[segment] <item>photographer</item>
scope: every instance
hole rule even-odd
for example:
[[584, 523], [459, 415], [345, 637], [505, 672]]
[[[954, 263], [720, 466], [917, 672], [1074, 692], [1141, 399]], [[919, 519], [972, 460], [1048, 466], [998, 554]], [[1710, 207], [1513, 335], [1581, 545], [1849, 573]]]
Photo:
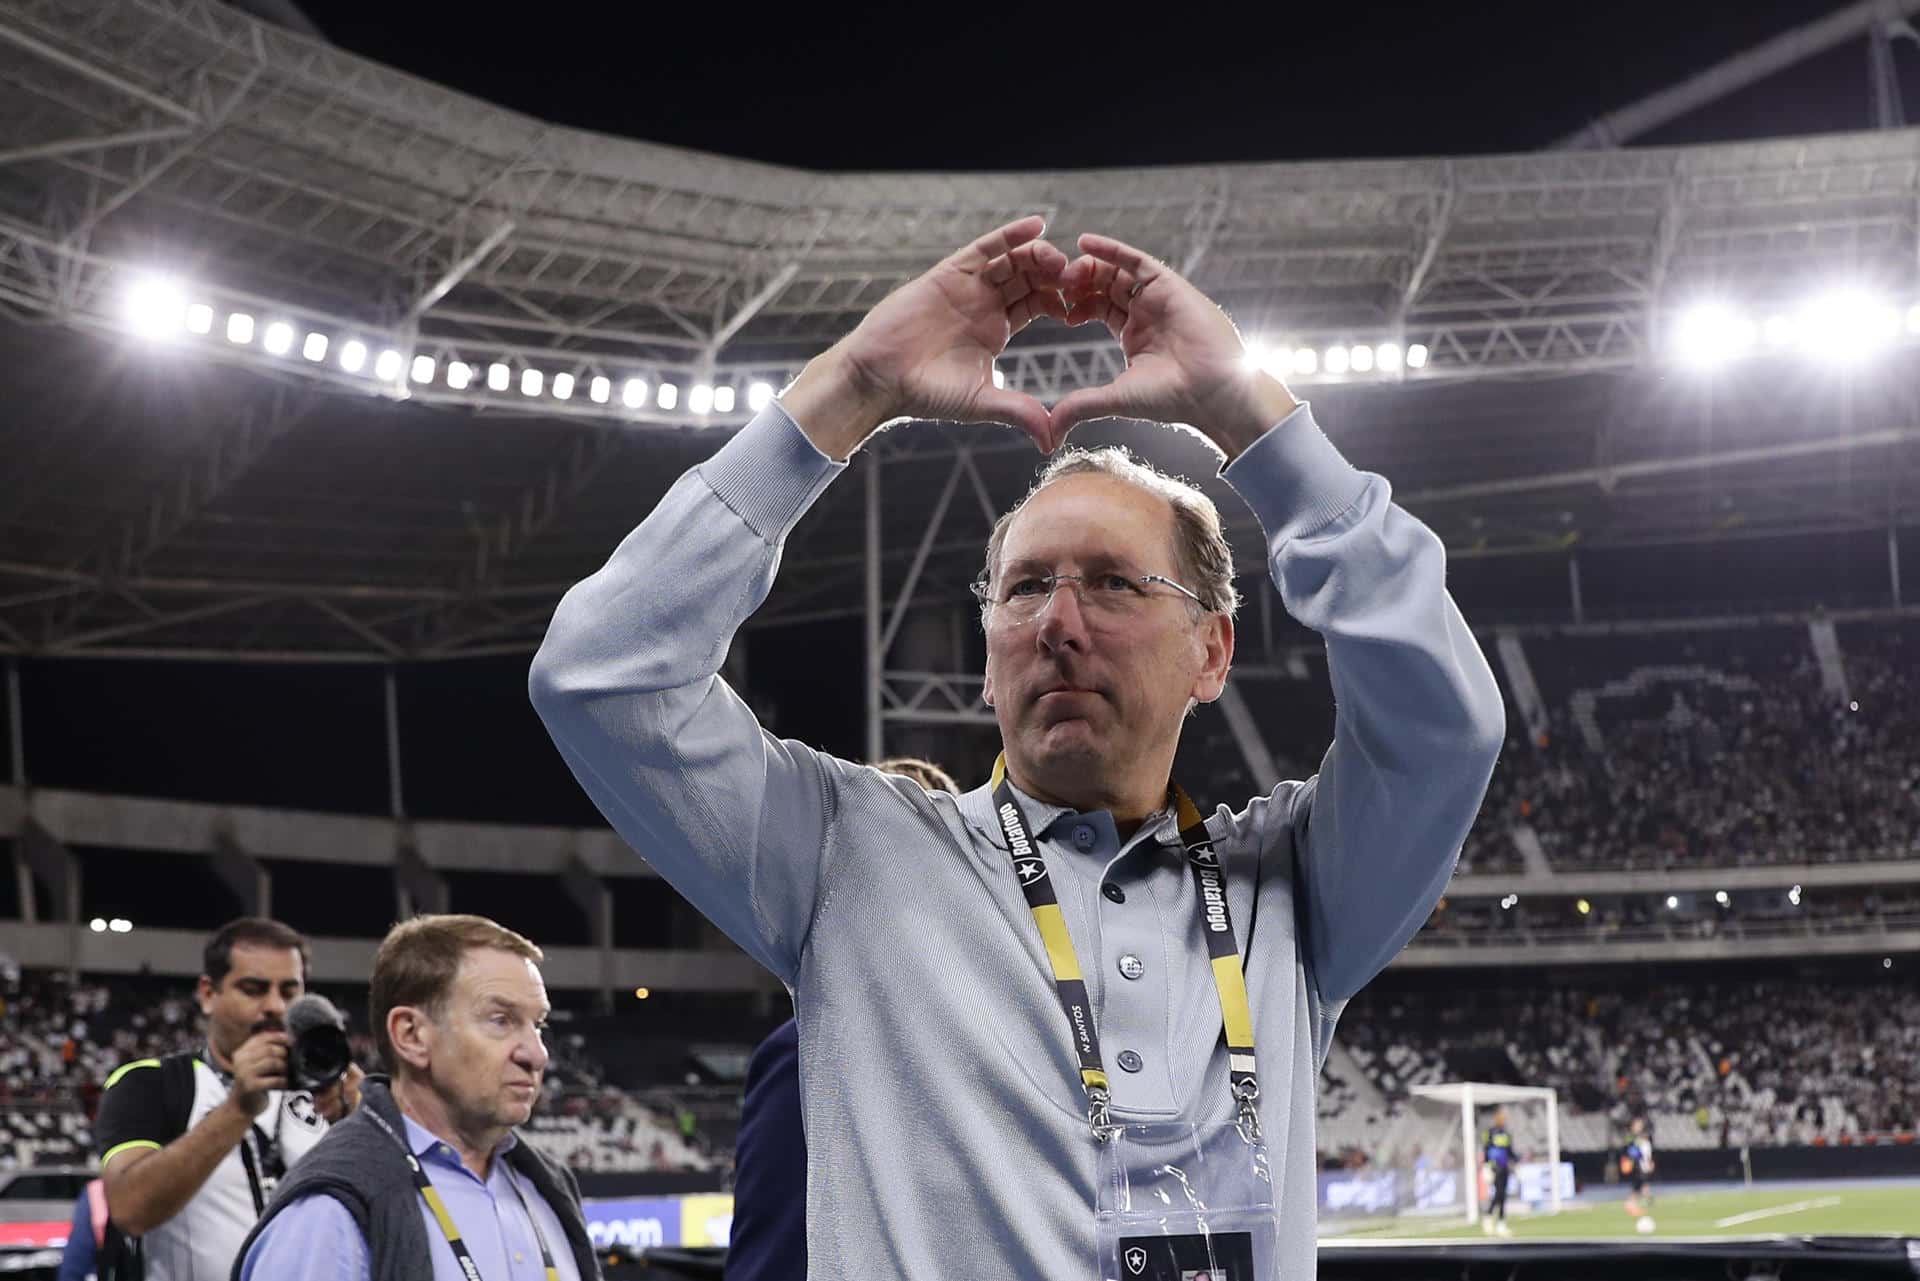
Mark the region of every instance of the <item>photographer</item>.
[[109, 1076], [94, 1130], [112, 1222], [129, 1237], [138, 1237], [138, 1262], [117, 1272], [156, 1281], [225, 1281], [236, 1254], [287, 1168], [308, 1152], [336, 1119], [357, 1105], [360, 1071], [353, 1067], [318, 1094], [290, 1088], [289, 1010], [305, 991], [309, 949], [303, 936], [278, 921], [249, 917], [228, 923], [208, 942], [196, 995], [206, 1022], [206, 1043], [200, 1051], [126, 1063]]

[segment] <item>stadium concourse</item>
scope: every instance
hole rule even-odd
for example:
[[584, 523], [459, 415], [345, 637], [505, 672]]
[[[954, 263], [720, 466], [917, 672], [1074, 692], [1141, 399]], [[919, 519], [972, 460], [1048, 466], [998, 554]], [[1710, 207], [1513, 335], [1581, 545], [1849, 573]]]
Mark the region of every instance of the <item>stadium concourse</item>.
[[[546, 949], [554, 1063], [532, 1138], [580, 1174], [596, 1244], [633, 1249], [724, 1246], [741, 1083], [752, 1047], [792, 1013], [787, 993], [605, 828], [527, 706], [527, 664], [565, 588], [593, 570], [664, 493], [888, 292], [982, 230], [1043, 208], [1056, 244], [1099, 230], [1159, 254], [1230, 311], [1256, 365], [1311, 400], [1334, 442], [1447, 544], [1449, 587], [1499, 678], [1510, 736], [1445, 898], [1401, 957], [1345, 1009], [1318, 1087], [1320, 1211], [1341, 1251], [1414, 1237], [1524, 1251], [1531, 1240], [1666, 1236], [1915, 1234], [1920, 1223], [1920, 605], [1920, 129], [1903, 127], [1897, 75], [1879, 69], [1856, 132], [1669, 143], [1647, 133], [1810, 57], [1903, 49], [1920, 0], [1849, 4], [1543, 149], [1514, 154], [981, 173], [821, 173], [553, 125], [337, 48], [266, 0], [7, 0], [0, 13], [0, 812], [0, 1223], [8, 1174], [92, 1171], [91, 1111], [115, 1066], [199, 1040], [192, 988], [206, 934], [236, 914], [271, 914], [313, 937], [312, 985], [348, 1010], [363, 1059], [368, 958], [396, 917], [446, 910], [490, 915]], [[971, 582], [994, 518], [1027, 490], [1036, 456], [1008, 431], [921, 422], [879, 435], [798, 526], [770, 597], [732, 648], [723, 673], [771, 731], [856, 760], [919, 754], [975, 787], [998, 750]], [[1233, 681], [1188, 721], [1175, 773], [1204, 805], [1236, 803], [1317, 769], [1336, 719], [1323, 645], [1289, 618], [1267, 578], [1258, 523], [1192, 442], [1140, 422], [1099, 422], [1076, 432], [1196, 477], [1221, 507], [1244, 595]], [[1510, 1105], [1521, 1179], [1510, 1242], [1469, 1223], [1491, 1112], [1439, 1122], [1421, 1088], [1463, 1083], [1552, 1093], [1560, 1170], [1538, 1106]], [[1051, 402], [1120, 373], [1117, 346], [1041, 321], [999, 357], [993, 381]], [[1652, 1136], [1652, 1213], [1628, 1215], [1619, 1157], [1637, 1119]]]

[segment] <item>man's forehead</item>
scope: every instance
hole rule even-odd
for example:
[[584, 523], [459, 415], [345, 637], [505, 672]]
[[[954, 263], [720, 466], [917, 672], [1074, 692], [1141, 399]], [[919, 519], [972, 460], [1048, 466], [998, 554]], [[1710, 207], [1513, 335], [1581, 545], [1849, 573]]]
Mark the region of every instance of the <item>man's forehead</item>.
[[544, 1003], [546, 996], [543, 977], [533, 960], [504, 950], [491, 948], [470, 949], [463, 958], [456, 982], [477, 998], [487, 999], [496, 998]]
[[1119, 478], [1098, 473], [1078, 473], [1050, 482], [1028, 500], [1011, 521], [1000, 553], [1003, 563], [1024, 559], [1050, 562], [1064, 556], [1118, 560], [1137, 559], [1169, 544], [1173, 523], [1172, 506], [1165, 498]]
[[264, 979], [280, 981], [290, 978], [297, 980], [303, 978], [303, 964], [297, 949], [254, 944], [236, 944], [228, 952], [228, 976], [230, 980], [245, 979]]

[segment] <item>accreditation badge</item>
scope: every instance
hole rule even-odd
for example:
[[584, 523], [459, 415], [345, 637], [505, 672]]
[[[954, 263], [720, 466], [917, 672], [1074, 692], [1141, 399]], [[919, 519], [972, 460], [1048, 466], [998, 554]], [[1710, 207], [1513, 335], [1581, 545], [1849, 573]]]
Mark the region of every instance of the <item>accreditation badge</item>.
[[1096, 1238], [1103, 1281], [1274, 1281], [1278, 1238], [1277, 1214], [1267, 1147], [1236, 1124], [1151, 1123], [1123, 1125], [1099, 1145]]

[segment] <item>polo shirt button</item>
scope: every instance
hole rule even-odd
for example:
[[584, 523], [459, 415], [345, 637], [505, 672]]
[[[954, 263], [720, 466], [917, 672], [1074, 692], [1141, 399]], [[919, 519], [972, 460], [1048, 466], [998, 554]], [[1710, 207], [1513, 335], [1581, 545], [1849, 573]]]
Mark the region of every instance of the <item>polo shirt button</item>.
[[1136, 980], [1142, 977], [1145, 971], [1144, 963], [1137, 955], [1127, 954], [1119, 957], [1118, 966], [1121, 975], [1130, 980]]
[[1122, 1050], [1117, 1057], [1118, 1065], [1125, 1071], [1131, 1073], [1138, 1073], [1143, 1068], [1143, 1060], [1137, 1053], [1131, 1050]]
[[1116, 883], [1108, 881], [1102, 884], [1102, 892], [1107, 899], [1116, 904], [1120, 904], [1126, 902], [1126, 895], [1123, 889]]
[[1074, 845], [1083, 852], [1090, 851], [1095, 845], [1097, 838], [1096, 834], [1091, 825], [1081, 824], [1075, 826], [1072, 831], [1072, 840]]
[[523, 1252], [519, 1251], [515, 1251], [513, 1255], [514, 1262], [519, 1263], [523, 1263], [525, 1260], [525, 1256]]

